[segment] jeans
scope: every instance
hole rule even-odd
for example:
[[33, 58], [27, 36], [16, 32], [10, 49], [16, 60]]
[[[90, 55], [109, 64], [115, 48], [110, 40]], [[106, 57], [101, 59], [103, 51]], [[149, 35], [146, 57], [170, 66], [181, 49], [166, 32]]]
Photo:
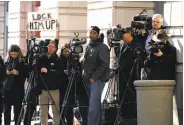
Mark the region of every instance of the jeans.
[[102, 80], [96, 80], [95, 83], [91, 84], [90, 82], [90, 98], [89, 102], [88, 117], [88, 125], [97, 125], [99, 123], [101, 112], [101, 96], [105, 83], [105, 82], [100, 81]]

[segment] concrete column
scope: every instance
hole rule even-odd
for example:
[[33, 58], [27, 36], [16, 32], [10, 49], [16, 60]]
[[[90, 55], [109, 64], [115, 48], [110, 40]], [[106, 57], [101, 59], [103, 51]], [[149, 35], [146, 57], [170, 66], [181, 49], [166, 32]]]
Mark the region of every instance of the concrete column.
[[5, 26], [4, 17], [5, 17], [4, 14], [4, 8], [5, 4], [4, 6], [4, 1], [1, 1], [0, 4], [0, 27], [1, 25], [0, 32], [0, 55], [2, 56], [3, 55], [4, 45], [4, 24]]
[[137, 80], [139, 81], [135, 81], [134, 84], [136, 88], [137, 98], [137, 117], [138, 125], [172, 125], [173, 123], [173, 90], [175, 83], [175, 81], [173, 80]]
[[73, 39], [74, 35], [73, 33], [75, 32], [79, 32], [81, 38], [82, 37], [86, 37], [87, 35], [87, 2], [85, 1], [59, 1], [58, 4], [58, 19], [60, 23], [61, 28], [60, 29], [60, 47], [65, 43], [69, 43], [70, 40]]
[[8, 26], [8, 32], [9, 30], [8, 37], [8, 49], [12, 44], [16, 44], [19, 45], [24, 53], [26, 52], [26, 24], [28, 23], [27, 18], [27, 13], [31, 11], [32, 11], [32, 2], [30, 1], [10, 1], [9, 4], [9, 9]]

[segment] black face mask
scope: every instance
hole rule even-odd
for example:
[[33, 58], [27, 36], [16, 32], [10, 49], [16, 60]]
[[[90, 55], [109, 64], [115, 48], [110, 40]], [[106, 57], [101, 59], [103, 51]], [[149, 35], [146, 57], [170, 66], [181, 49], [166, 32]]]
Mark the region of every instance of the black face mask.
[[97, 40], [97, 38], [96, 37], [92, 35], [92, 36], [89, 37], [91, 41], [92, 40]]

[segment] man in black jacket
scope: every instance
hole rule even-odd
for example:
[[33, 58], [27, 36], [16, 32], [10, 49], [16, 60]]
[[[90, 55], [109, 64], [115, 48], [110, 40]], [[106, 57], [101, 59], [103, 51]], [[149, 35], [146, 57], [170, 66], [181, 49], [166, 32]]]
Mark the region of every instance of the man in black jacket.
[[90, 96], [88, 114], [88, 125], [97, 125], [98, 122], [100, 117], [101, 103], [101, 95], [105, 82], [107, 82], [109, 78], [109, 70], [110, 60], [110, 56], [109, 47], [108, 49], [107, 45], [103, 44], [103, 41], [100, 37], [99, 39], [99, 34], [100, 30], [97, 26], [93, 26], [90, 32], [90, 42], [86, 49], [86, 51], [84, 57], [84, 63], [83, 67], [84, 69], [84, 73], [85, 79], [89, 82], [90, 92]]
[[46, 125], [48, 125], [48, 104], [51, 104], [52, 106], [53, 118], [54, 125], [59, 125], [60, 121], [59, 104], [60, 103], [59, 98], [59, 87], [62, 82], [62, 78], [64, 74], [63, 71], [63, 67], [61, 61], [57, 55], [56, 53], [57, 47], [57, 43], [53, 42], [55, 41], [50, 41], [49, 45], [48, 46], [48, 53], [47, 57], [42, 58], [40, 62], [42, 68], [41, 69], [41, 73], [43, 80], [40, 81], [40, 86], [42, 90], [42, 92], [39, 99], [40, 103], [41, 115], [41, 124]]
[[124, 43], [121, 46], [119, 57], [119, 64], [120, 68], [119, 75], [119, 97], [120, 103], [122, 100], [121, 111], [121, 115], [124, 121], [129, 122], [126, 120], [132, 120], [137, 119], [136, 104], [136, 93], [135, 88], [133, 84], [133, 82], [136, 78], [136, 74], [137, 70], [135, 66], [134, 68], [132, 67], [139, 64], [135, 64], [135, 60], [137, 57], [138, 56], [135, 51], [137, 47], [138, 48], [141, 48], [141, 46], [143, 43], [143, 41], [138, 41], [135, 35], [134, 37], [131, 32], [126, 32], [128, 33], [123, 34], [123, 39]]
[[[31, 125], [31, 121], [33, 114], [36, 109], [36, 108], [38, 97], [40, 93], [40, 89], [41, 85], [42, 87], [44, 86], [42, 82], [41, 84], [39, 73], [37, 75], [37, 71], [36, 73], [34, 73], [34, 78], [32, 79], [35, 79], [30, 82], [32, 82], [31, 84], [35, 83], [33, 82], [40, 83], [37, 87], [33, 89], [33, 88], [31, 89], [29, 93], [29, 97], [27, 101], [28, 105], [26, 109], [26, 111], [24, 119], [24, 125]], [[26, 48], [28, 49], [27, 58], [29, 59], [25, 59], [29, 62], [28, 66], [30, 71], [28, 72], [30, 72], [34, 71], [35, 72], [34, 69], [34, 68], [38, 66], [34, 65], [37, 64], [37, 60], [39, 63], [39, 58], [34, 61], [32, 56], [29, 55], [31, 54], [35, 54], [30, 50], [29, 49], [31, 48]], [[55, 44], [54, 42], [55, 46], [56, 44], [54, 51], [55, 49], [55, 53], [57, 50], [57, 46], [59, 42], [59, 37], [60, 25], [58, 22], [57, 26], [58, 30], [56, 32]], [[31, 39], [31, 37], [29, 29], [29, 25], [27, 23], [26, 27], [27, 31], [27, 41], [28, 47], [30, 47]], [[44, 62], [40, 62], [41, 65], [42, 63], [44, 67], [44, 63], [46, 65], [44, 61], [42, 60], [40, 60]], [[33, 78], [29, 76], [31, 79]], [[33, 102], [35, 103], [30, 103]], [[45, 43], [46, 45], [46, 42]], [[29, 82], [29, 79], [28, 80]]]

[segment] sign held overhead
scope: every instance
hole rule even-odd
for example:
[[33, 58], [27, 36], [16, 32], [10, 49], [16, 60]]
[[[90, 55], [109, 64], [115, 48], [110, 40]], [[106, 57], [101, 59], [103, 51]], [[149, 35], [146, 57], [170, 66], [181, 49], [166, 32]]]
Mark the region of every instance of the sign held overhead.
[[55, 13], [47, 12], [30, 12], [28, 13], [29, 29], [31, 31], [56, 31], [57, 29], [57, 17]]

